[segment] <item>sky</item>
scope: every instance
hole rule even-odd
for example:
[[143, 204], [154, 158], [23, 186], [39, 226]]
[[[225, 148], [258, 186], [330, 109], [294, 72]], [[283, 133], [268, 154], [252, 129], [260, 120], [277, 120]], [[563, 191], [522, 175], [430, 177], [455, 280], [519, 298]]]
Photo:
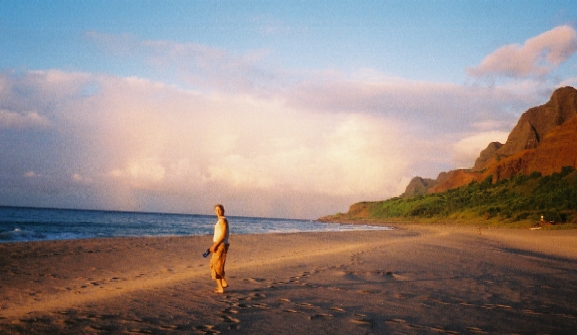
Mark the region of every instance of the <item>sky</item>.
[[0, 0], [0, 205], [205, 214], [212, 214], [214, 204], [223, 203], [228, 215], [311, 219], [348, 210], [354, 202], [383, 200], [400, 195], [413, 177], [434, 178], [443, 171], [472, 167], [481, 150], [494, 140], [503, 143], [524, 110], [547, 102], [555, 88], [577, 85], [577, 1], [536, 1], [434, 1], [106, 1], [21, 1]]

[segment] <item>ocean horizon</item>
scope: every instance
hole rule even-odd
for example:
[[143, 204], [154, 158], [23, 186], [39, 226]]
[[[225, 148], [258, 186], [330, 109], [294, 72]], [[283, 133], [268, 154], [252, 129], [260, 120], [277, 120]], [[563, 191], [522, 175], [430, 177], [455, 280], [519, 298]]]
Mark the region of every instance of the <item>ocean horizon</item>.
[[[71, 209], [24, 207], [0, 206], [0, 243], [57, 240], [70, 240], [96, 238], [138, 237], [171, 236], [195, 236], [212, 234], [216, 216], [212, 215], [122, 211]], [[357, 230], [391, 230], [391, 227], [383, 227], [320, 222], [311, 220], [233, 216], [228, 216], [231, 234], [258, 234], [312, 232], [333, 232]]]

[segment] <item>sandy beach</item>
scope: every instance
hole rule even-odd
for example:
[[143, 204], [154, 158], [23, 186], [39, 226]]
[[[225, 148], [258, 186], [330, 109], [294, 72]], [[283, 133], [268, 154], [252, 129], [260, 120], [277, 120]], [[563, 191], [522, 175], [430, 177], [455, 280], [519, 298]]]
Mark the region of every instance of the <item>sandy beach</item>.
[[211, 293], [214, 285], [209, 276], [208, 260], [200, 256], [210, 243], [211, 236], [156, 238], [106, 239], [0, 244], [0, 334], [104, 334], [108, 333], [157, 334], [426, 334], [434, 333], [465, 334], [576, 334], [577, 325], [577, 231], [482, 230], [448, 227], [408, 227], [392, 231], [367, 231], [332, 233], [306, 233], [232, 236], [226, 271], [230, 287], [223, 295]]

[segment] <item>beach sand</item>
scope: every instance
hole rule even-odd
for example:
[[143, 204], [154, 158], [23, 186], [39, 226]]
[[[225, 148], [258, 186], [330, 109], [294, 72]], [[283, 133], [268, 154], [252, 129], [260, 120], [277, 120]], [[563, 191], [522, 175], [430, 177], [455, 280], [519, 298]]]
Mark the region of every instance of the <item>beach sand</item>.
[[409, 227], [392, 231], [371, 231], [253, 235], [232, 235], [226, 270], [230, 286], [223, 295], [211, 293], [215, 283], [209, 277], [208, 260], [201, 255], [211, 242], [211, 236], [185, 237], [107, 239], [0, 244], [0, 334], [116, 334], [429, 334], [433, 333], [468, 334], [577, 334], [577, 231], [482, 230], [447, 227]]

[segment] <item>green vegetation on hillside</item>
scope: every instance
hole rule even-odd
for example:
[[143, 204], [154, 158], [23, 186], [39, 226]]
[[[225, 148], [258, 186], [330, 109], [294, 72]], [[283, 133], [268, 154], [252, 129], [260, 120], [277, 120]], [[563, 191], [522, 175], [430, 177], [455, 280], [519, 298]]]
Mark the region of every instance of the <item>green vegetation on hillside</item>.
[[[539, 221], [542, 214], [547, 222], [553, 221], [555, 225], [562, 224], [567, 227], [574, 227], [577, 222], [577, 171], [572, 167], [563, 167], [562, 172], [547, 176], [543, 176], [537, 172], [530, 175], [518, 175], [494, 184], [491, 176], [481, 182], [473, 182], [466, 186], [438, 193], [422, 195], [406, 198], [393, 198], [386, 201], [363, 203], [369, 215], [366, 219], [414, 221], [419, 222], [425, 221], [430, 222], [447, 221], [461, 223], [473, 222], [478, 223], [483, 222], [487, 225], [517, 227], [531, 225]], [[340, 214], [333, 218], [352, 219], [360, 219], [352, 214]]]

